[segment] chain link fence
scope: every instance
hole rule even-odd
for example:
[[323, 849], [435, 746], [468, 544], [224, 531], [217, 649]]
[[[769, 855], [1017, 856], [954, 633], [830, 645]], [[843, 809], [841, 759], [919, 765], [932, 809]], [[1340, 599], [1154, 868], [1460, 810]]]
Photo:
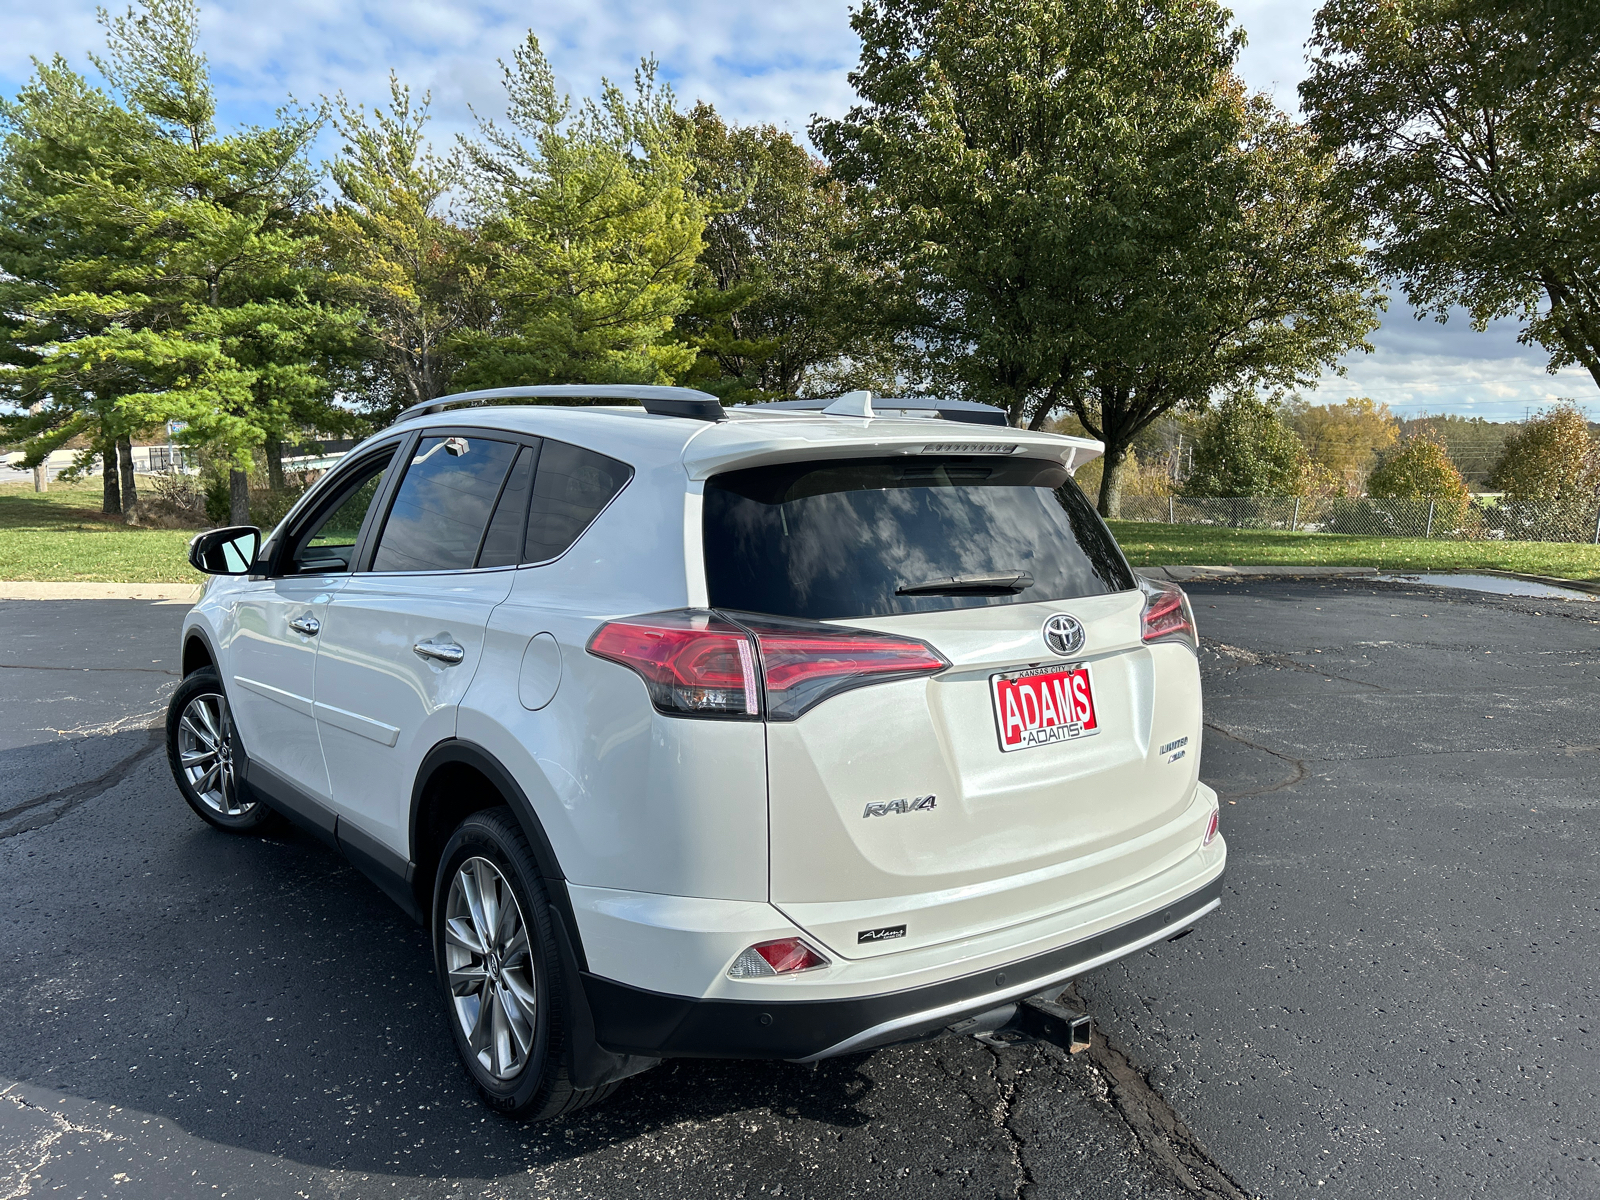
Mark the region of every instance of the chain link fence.
[[1591, 499], [1568, 501], [1503, 501], [1475, 498], [1467, 503], [1410, 499], [1257, 497], [1203, 498], [1139, 496], [1123, 498], [1121, 520], [1258, 529], [1458, 540], [1513, 540], [1600, 543], [1600, 501]]

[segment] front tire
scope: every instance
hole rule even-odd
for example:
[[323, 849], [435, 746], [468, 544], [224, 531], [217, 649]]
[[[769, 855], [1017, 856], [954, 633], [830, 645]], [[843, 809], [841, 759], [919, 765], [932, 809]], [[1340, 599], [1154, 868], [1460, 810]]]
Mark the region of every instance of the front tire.
[[485, 1103], [497, 1112], [520, 1119], [540, 1120], [558, 1116], [604, 1098], [616, 1087], [614, 1083], [582, 1090], [572, 1087], [565, 1064], [568, 1033], [566, 982], [556, 945], [552, 913], [542, 879], [522, 830], [508, 807], [475, 812], [460, 824], [445, 847], [436, 878], [432, 925], [437, 969], [455, 1042], [465, 1067]]
[[166, 725], [168, 761], [181, 795], [198, 815], [215, 827], [237, 833], [255, 833], [271, 822], [274, 813], [247, 790], [241, 777], [244, 758], [220, 678], [212, 668], [199, 669], [183, 679], [169, 703]]

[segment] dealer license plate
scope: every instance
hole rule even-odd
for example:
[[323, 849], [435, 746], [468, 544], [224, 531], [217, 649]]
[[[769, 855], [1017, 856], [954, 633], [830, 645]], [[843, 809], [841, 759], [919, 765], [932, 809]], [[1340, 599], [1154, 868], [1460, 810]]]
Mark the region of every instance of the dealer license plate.
[[1095, 734], [1099, 732], [1089, 669], [1085, 664], [996, 674], [990, 677], [1000, 750], [1007, 752], [1061, 742]]

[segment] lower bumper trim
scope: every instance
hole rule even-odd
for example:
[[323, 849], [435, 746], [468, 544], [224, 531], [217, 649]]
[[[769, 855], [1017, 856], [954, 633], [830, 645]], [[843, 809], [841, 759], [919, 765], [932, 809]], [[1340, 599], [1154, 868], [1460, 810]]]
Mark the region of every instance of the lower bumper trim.
[[1141, 918], [1093, 936], [1014, 963], [918, 988], [878, 995], [829, 1000], [771, 1001], [703, 999], [651, 992], [587, 973], [583, 977], [600, 1044], [613, 1052], [661, 1057], [710, 1057], [776, 1059], [811, 1062], [932, 1034], [964, 1017], [1067, 982], [1091, 970], [1180, 933], [1220, 906], [1223, 875], [1202, 888]]

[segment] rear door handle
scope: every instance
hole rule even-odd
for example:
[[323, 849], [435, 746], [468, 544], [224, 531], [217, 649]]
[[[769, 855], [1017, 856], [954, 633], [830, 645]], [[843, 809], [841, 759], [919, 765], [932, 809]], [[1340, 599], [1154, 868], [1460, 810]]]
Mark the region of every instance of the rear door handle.
[[288, 622], [289, 627], [298, 633], [308, 637], [317, 635], [320, 630], [320, 623], [318, 619], [312, 616], [307, 615], [291, 618]]
[[420, 656], [437, 661], [447, 666], [459, 665], [465, 659], [465, 649], [459, 645], [452, 643], [438, 643], [430, 641], [423, 641], [415, 644], [413, 650]]

